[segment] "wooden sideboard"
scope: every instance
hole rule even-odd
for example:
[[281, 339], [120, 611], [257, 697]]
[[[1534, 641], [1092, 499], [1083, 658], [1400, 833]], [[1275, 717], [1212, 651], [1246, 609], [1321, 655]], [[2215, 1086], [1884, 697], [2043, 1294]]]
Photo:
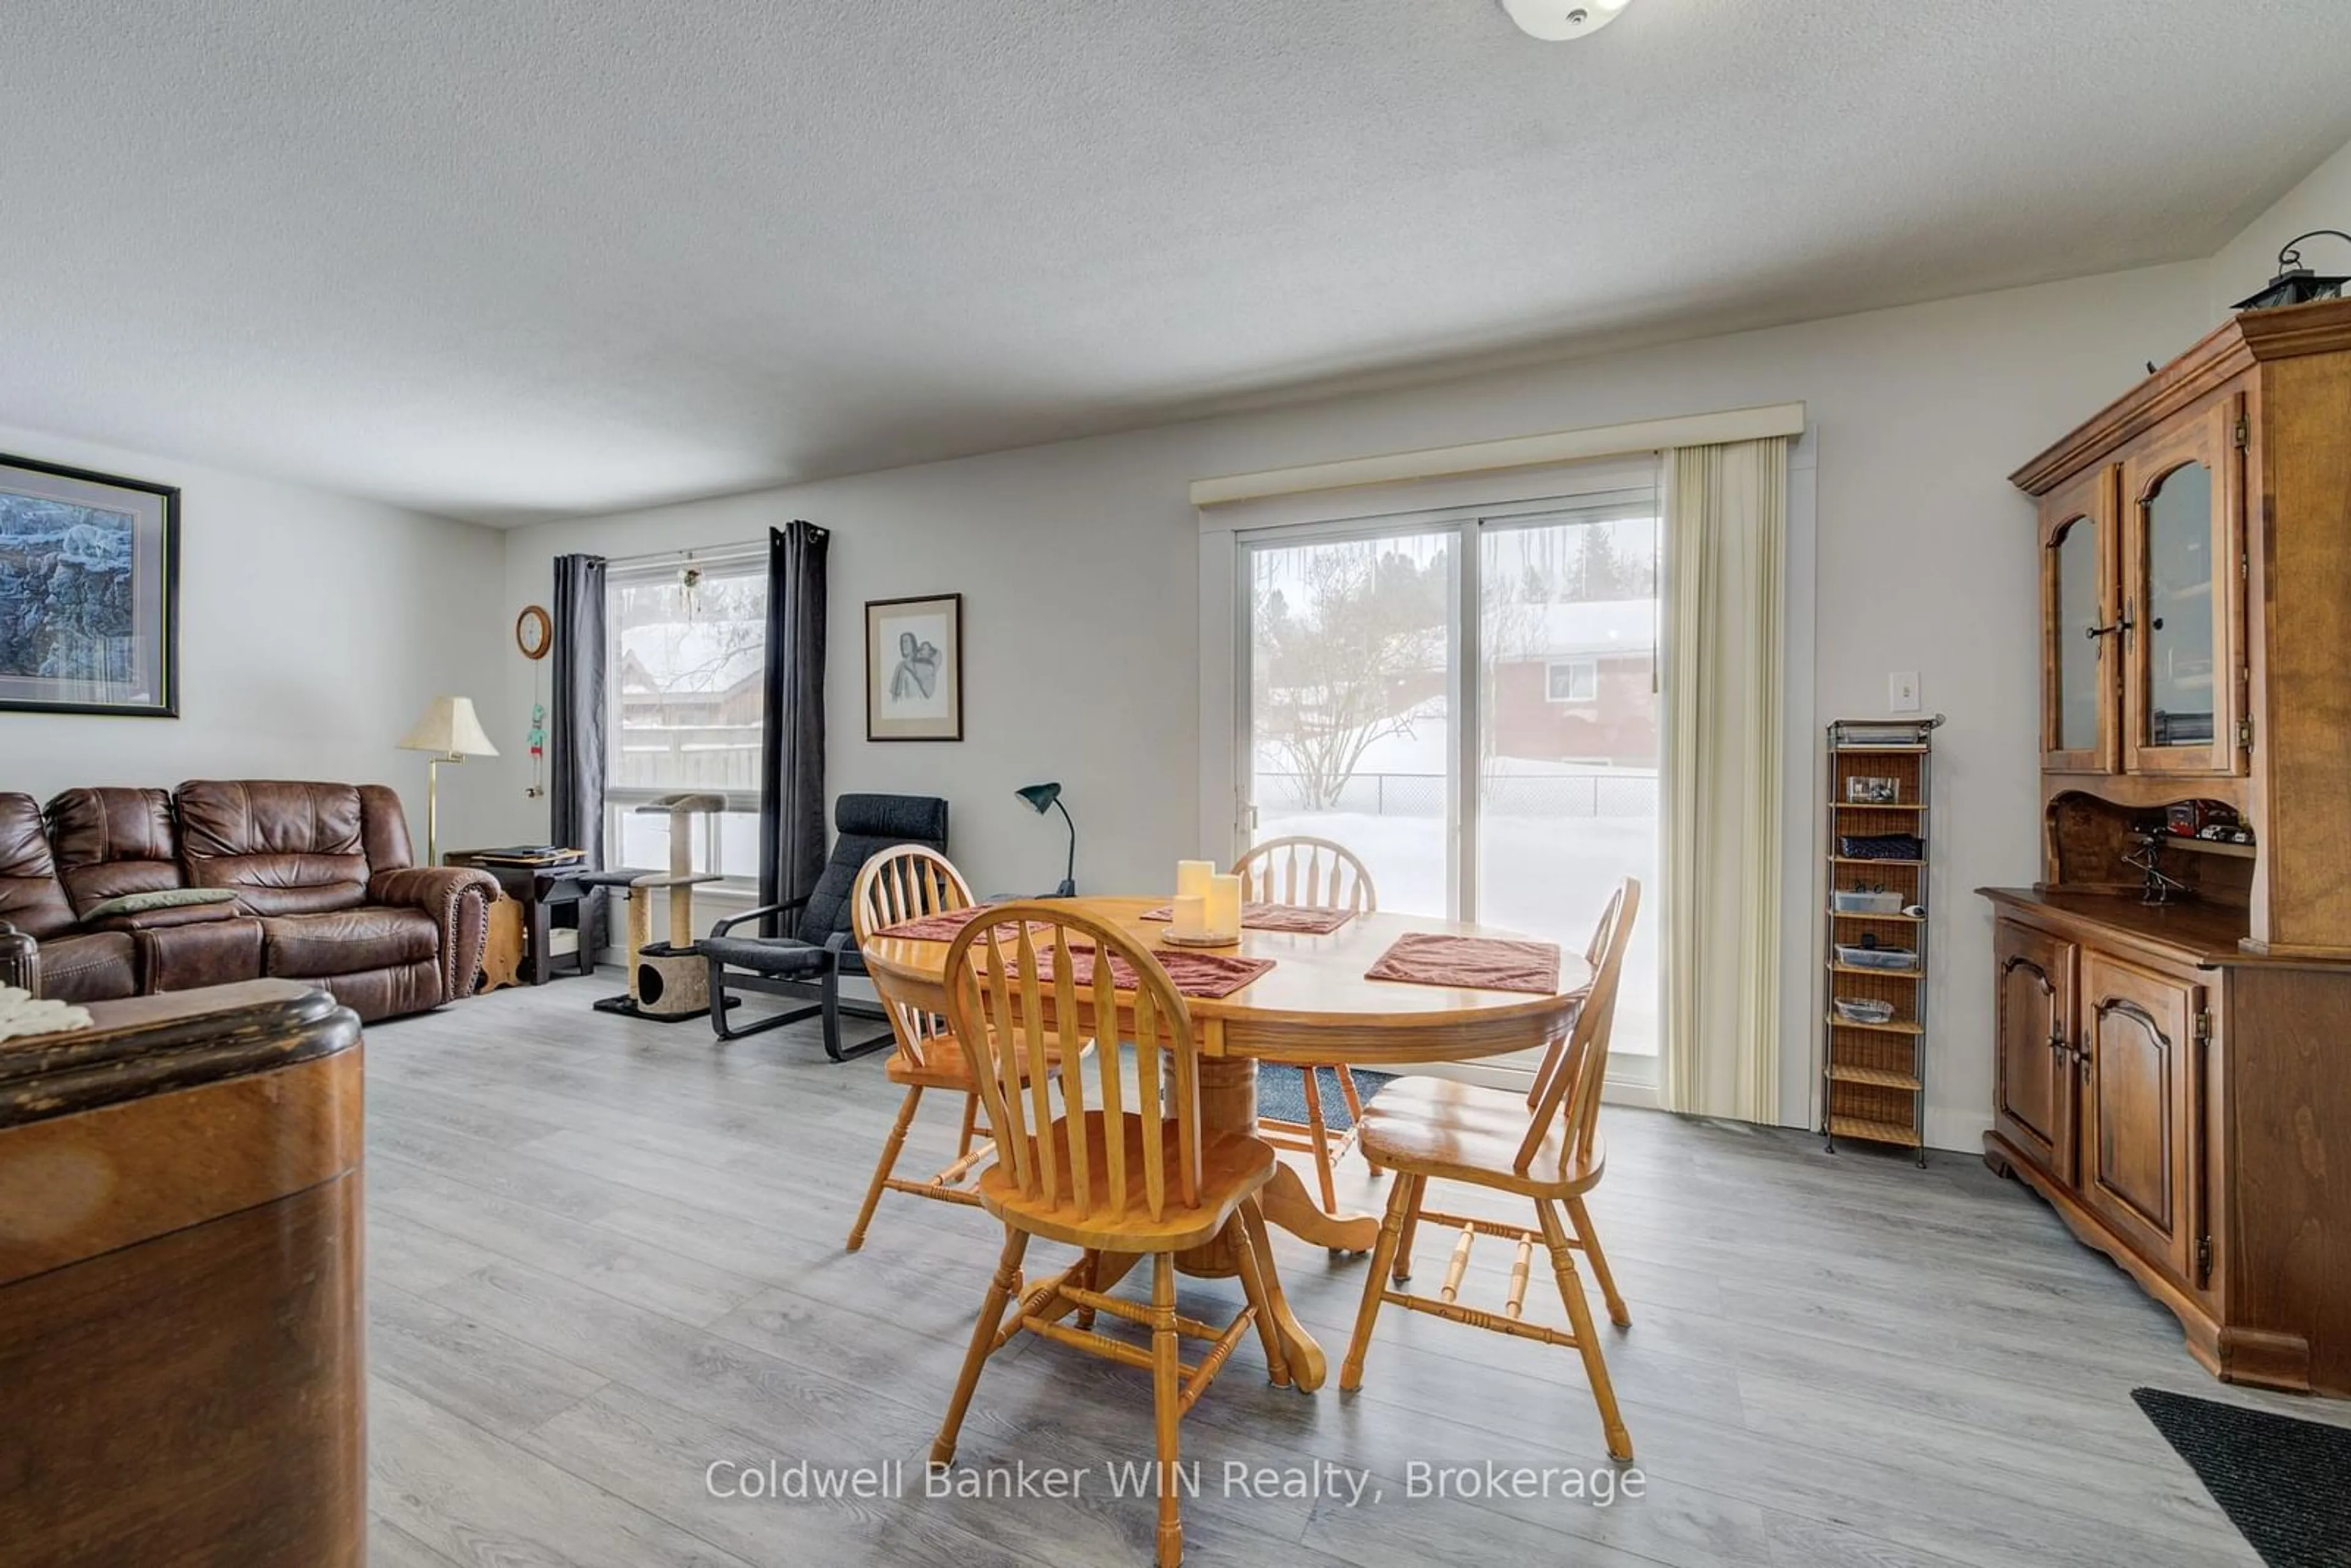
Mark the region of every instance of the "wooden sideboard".
[[[2026, 1182], [2181, 1321], [2191, 1353], [2224, 1380], [2351, 1395], [2351, 301], [2241, 314], [2011, 476], [2041, 504], [2043, 878], [2031, 889], [1982, 889], [1995, 911], [1995, 1126], [1984, 1141], [1989, 1164]], [[2241, 828], [2251, 842], [2159, 839], [2157, 863], [2181, 886], [2168, 905], [2143, 902], [2145, 836], [2174, 805]]]
[[94, 1006], [95, 1029], [0, 1042], [0, 1544], [9, 1568], [170, 1563], [188, 1568], [356, 1568], [365, 1561], [364, 1338], [360, 1207], [362, 1100], [359, 1019], [324, 992], [281, 981], [263, 981]]

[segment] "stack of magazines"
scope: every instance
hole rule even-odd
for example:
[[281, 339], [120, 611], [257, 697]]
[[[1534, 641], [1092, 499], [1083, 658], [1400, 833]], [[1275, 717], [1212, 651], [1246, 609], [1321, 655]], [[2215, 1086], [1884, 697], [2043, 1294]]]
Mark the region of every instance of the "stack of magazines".
[[475, 852], [469, 858], [477, 864], [531, 868], [555, 867], [574, 863], [585, 859], [584, 851], [553, 846], [510, 846]]

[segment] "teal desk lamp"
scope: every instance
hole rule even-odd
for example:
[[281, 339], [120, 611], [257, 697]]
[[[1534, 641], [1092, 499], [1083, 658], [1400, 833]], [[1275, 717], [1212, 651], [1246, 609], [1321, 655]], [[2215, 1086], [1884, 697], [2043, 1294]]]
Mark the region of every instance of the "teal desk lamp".
[[1024, 787], [1016, 791], [1017, 795], [1040, 815], [1058, 806], [1069, 826], [1070, 841], [1066, 874], [1053, 896], [1067, 898], [1076, 895], [1074, 877], [1075, 831], [1073, 821], [1061, 799], [1061, 786], [1059, 782], [1045, 782]]

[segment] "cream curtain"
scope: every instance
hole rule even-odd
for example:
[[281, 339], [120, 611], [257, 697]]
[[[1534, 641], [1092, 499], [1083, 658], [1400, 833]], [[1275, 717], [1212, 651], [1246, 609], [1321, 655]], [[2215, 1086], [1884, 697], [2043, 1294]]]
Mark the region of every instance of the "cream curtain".
[[1662, 1100], [1671, 1111], [1767, 1123], [1776, 1122], [1779, 1039], [1782, 747], [1788, 440], [1777, 438], [1676, 449], [1671, 455], [1667, 501], [1667, 661], [1668, 730], [1664, 761], [1667, 818], [1663, 899], [1665, 998]]

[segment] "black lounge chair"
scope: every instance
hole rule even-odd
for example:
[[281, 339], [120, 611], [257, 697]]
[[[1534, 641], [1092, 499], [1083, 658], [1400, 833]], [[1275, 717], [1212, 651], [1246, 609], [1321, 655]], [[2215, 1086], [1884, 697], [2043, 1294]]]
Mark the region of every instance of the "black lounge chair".
[[[887, 1048], [894, 1038], [888, 1031], [844, 1048], [841, 1040], [839, 980], [842, 974], [862, 976], [866, 972], [852, 930], [852, 896], [856, 878], [868, 858], [895, 844], [914, 843], [945, 852], [948, 803], [942, 798], [846, 793], [836, 800], [832, 852], [814, 890], [803, 898], [764, 906], [719, 921], [697, 946], [708, 962], [710, 1016], [718, 1038], [730, 1040], [820, 1014], [826, 1055], [837, 1062]], [[808, 1001], [813, 1004], [731, 1028], [727, 1017], [734, 992], [753, 992]], [[734, 928], [778, 916], [789, 936], [728, 935]]]

